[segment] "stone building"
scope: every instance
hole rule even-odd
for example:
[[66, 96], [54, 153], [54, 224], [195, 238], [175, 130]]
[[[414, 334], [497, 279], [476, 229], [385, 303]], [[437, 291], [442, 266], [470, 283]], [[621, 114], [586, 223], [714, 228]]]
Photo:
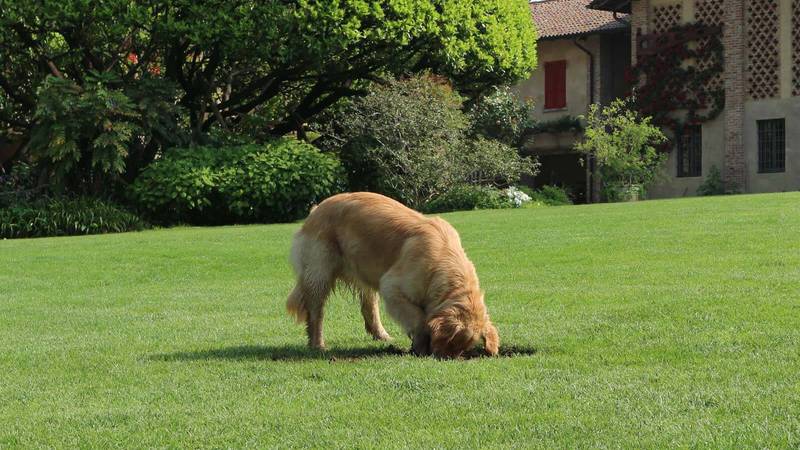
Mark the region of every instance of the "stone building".
[[[636, 65], [642, 55], [662, 50], [650, 46], [657, 42], [674, 42], [693, 38], [677, 31], [688, 24], [699, 23], [721, 30], [723, 65], [716, 81], [724, 90], [724, 106], [719, 115], [694, 127], [687, 135], [674, 139], [662, 180], [648, 191], [651, 198], [692, 196], [714, 166], [720, 170], [727, 186], [748, 193], [773, 192], [800, 190], [800, 0], [546, 0], [531, 3], [533, 18], [541, 30], [540, 51], [540, 66], [531, 79], [521, 84], [521, 94], [534, 97], [538, 109], [537, 120], [548, 120], [551, 115], [542, 97], [547, 90], [540, 80], [547, 75], [549, 61], [558, 59], [559, 52], [574, 71], [568, 78], [588, 76], [584, 83], [593, 90], [594, 100], [602, 104], [625, 89], [615, 87], [621, 73], [618, 67], [603, 69], [604, 56], [628, 54], [632, 65]], [[577, 9], [581, 5], [620, 24], [627, 21], [626, 33], [629, 43], [611, 42], [605, 25], [589, 30], [582, 24], [586, 15]], [[569, 46], [570, 40], [592, 51], [599, 71], [590, 77], [585, 70], [574, 67], [581, 62]], [[583, 113], [576, 103], [590, 103], [576, 81], [571, 81], [567, 91], [577, 89], [577, 94], [567, 94], [567, 114]], [[542, 142], [533, 144], [534, 153], [552, 139], [536, 137]], [[612, 58], [611, 65], [624, 64], [624, 57]], [[572, 27], [555, 36], [551, 28]], [[569, 104], [570, 95], [576, 99], [574, 110]], [[590, 44], [605, 39], [607, 44]], [[587, 55], [582, 64], [591, 64]]]
[[712, 165], [719, 167], [726, 182], [744, 192], [774, 192], [800, 189], [800, 72], [800, 0], [595, 0], [588, 6], [598, 10], [630, 14], [632, 33], [632, 59], [635, 63], [642, 44], [650, 36], [667, 32], [676, 25], [698, 22], [722, 26], [724, 53], [724, 67], [722, 78], [725, 90], [725, 108], [717, 119], [703, 124], [699, 132], [699, 155], [691, 155], [699, 160], [699, 170], [680, 173], [680, 151], [671, 152], [667, 168], [668, 179], [651, 190], [654, 196], [666, 197], [692, 194]]
[[631, 44], [627, 15], [588, 9], [590, 0], [545, 0], [530, 3], [531, 13], [539, 34], [537, 45], [539, 65], [531, 78], [519, 84], [515, 90], [522, 97], [535, 103], [534, 117], [544, 130], [536, 135], [526, 149], [536, 155], [542, 164], [539, 175], [533, 181], [535, 185], [553, 184], [568, 188], [579, 203], [591, 199], [594, 188], [590, 164], [583, 164], [580, 156], [571, 149], [581, 134], [569, 125], [578, 116], [585, 115], [591, 103], [606, 103], [624, 94], [627, 88], [624, 72], [630, 66]]

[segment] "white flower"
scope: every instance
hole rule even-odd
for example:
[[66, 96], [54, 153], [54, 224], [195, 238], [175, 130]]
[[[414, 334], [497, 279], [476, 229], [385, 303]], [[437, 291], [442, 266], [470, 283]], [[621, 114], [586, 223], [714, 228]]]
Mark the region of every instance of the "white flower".
[[517, 208], [521, 207], [525, 203], [531, 201], [531, 197], [513, 186], [506, 189], [505, 192], [507, 196], [511, 201], [513, 205]]

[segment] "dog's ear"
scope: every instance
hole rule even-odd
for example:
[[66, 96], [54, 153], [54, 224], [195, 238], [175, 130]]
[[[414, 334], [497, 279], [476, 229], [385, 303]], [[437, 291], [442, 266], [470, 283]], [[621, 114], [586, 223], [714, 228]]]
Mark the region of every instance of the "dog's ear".
[[457, 358], [472, 345], [474, 334], [465, 325], [458, 314], [457, 309], [452, 308], [448, 308], [435, 315], [428, 323], [431, 339], [431, 350], [434, 355], [441, 358]]
[[490, 356], [496, 356], [499, 352], [499, 336], [497, 330], [491, 322], [487, 321], [484, 327], [483, 333], [485, 352]]
[[435, 355], [440, 357], [448, 353], [448, 347], [454, 336], [459, 330], [460, 325], [453, 315], [451, 309], [447, 309], [440, 312], [429, 320], [428, 324], [431, 340], [431, 350]]

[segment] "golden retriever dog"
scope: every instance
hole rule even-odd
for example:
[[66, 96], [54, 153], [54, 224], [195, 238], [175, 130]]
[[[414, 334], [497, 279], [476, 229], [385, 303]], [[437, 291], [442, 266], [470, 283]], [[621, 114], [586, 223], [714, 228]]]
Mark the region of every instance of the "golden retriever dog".
[[488, 316], [475, 268], [463, 250], [458, 233], [449, 223], [439, 218], [429, 218], [387, 197], [372, 193], [347, 193], [330, 197], [314, 208], [304, 224], [294, 237], [290, 259], [297, 276], [297, 283], [287, 300], [287, 309], [300, 322], [305, 322], [310, 348], [325, 348], [322, 330], [324, 304], [337, 281], [343, 282], [358, 294], [366, 329], [375, 339], [384, 340], [390, 339], [381, 322], [379, 314], [378, 292], [383, 299], [388, 314], [399, 323], [412, 340], [412, 351], [418, 355], [433, 355], [444, 358], [459, 357], [483, 339], [486, 353], [493, 356], [498, 353], [499, 337]]

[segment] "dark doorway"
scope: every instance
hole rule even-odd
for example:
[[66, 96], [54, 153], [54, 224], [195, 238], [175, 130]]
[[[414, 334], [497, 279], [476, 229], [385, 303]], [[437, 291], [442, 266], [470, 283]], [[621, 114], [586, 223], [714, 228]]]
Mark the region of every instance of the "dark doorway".
[[573, 153], [563, 153], [537, 156], [541, 165], [538, 173], [533, 180], [528, 180], [534, 189], [545, 185], [554, 185], [567, 189], [575, 204], [587, 203], [586, 192], [586, 169], [581, 162], [583, 156]]

